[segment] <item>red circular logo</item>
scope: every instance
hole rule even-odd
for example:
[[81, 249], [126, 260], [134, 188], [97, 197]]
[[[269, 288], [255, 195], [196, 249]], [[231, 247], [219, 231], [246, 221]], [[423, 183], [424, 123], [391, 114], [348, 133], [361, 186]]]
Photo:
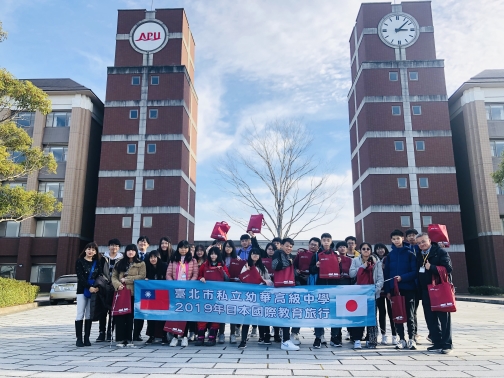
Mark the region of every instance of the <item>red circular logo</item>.
[[356, 301], [354, 300], [350, 300], [346, 303], [346, 307], [347, 311], [352, 312], [356, 311], [358, 307], [358, 305]]

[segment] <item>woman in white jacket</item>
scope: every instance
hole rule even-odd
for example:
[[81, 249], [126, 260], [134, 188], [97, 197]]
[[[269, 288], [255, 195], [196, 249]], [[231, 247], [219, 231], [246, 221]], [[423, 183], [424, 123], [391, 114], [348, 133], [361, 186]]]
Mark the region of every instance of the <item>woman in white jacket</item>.
[[[364, 241], [360, 246], [359, 250], [361, 254], [360, 256], [353, 259], [349, 273], [351, 278], [356, 278], [356, 284], [360, 285], [365, 284], [375, 284], [375, 298], [379, 298], [384, 281], [382, 262], [371, 255], [372, 249], [371, 245]], [[367, 337], [366, 348], [375, 349], [377, 345], [378, 327], [376, 326], [367, 326]], [[364, 332], [364, 327], [355, 327], [351, 329], [354, 345], [354, 349], [361, 349], [361, 343], [360, 341]], [[375, 306], [375, 317], [376, 315], [376, 304]]]

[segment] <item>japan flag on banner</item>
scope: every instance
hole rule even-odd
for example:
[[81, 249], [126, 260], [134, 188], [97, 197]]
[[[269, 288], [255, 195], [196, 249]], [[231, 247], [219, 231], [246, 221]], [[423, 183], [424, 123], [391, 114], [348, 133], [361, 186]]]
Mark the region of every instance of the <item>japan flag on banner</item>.
[[336, 295], [336, 317], [362, 316], [367, 316], [367, 295]]

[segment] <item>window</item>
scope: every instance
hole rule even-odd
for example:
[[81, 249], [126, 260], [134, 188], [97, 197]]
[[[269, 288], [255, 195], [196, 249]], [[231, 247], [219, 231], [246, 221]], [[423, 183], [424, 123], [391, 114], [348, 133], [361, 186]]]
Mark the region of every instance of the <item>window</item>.
[[134, 180], [132, 180], [128, 179], [130, 180], [125, 180], [125, 190], [133, 190], [134, 188]]
[[135, 154], [136, 152], [136, 144], [127, 144], [127, 154]]
[[409, 73], [409, 79], [412, 81], [418, 81], [418, 72], [412, 71], [410, 72]]
[[402, 141], [394, 141], [395, 150], [398, 151], [404, 151], [404, 142]]
[[145, 189], [148, 190], [153, 190], [154, 188], [154, 179], [148, 179], [146, 180], [145, 181]]
[[150, 217], [143, 217], [143, 227], [147, 228], [151, 228], [152, 226], [152, 217], [148, 216]]
[[122, 220], [122, 228], [131, 228], [131, 225], [132, 221], [131, 217], [123, 217]]
[[54, 197], [61, 199], [63, 198], [64, 188], [64, 183], [62, 182], [40, 182], [38, 191], [43, 193], [46, 192], [52, 192]]
[[389, 80], [392, 81], [398, 81], [398, 72], [389, 72]]
[[55, 278], [56, 265], [51, 265], [47, 264], [41, 265], [32, 265], [31, 269], [30, 282], [33, 283], [53, 283]]
[[151, 79], [151, 85], [158, 85], [159, 83], [159, 76], [152, 76]]
[[35, 112], [19, 112], [15, 118], [15, 121], [18, 127], [32, 127], [34, 126], [35, 116]]
[[58, 237], [59, 235], [59, 231], [60, 221], [58, 220], [38, 220], [36, 226], [36, 237]]
[[24, 152], [18, 151], [14, 151], [9, 153], [10, 156], [9, 156], [11, 160], [15, 163], [21, 163], [25, 161], [26, 160], [26, 156]]
[[26, 183], [24, 182], [10, 182], [12, 183], [7, 183], [3, 185], [8, 185], [10, 188], [21, 187], [25, 189], [26, 189]]
[[498, 104], [494, 105], [486, 105], [486, 108], [487, 120], [504, 120], [504, 105], [500, 104], [501, 105]]
[[138, 110], [130, 110], [130, 113], [129, 118], [132, 119], [137, 119], [138, 117]]
[[46, 122], [46, 127], [69, 127], [71, 123], [71, 112], [52, 112], [47, 115]]
[[57, 162], [66, 162], [67, 160], [67, 156], [68, 148], [66, 147], [45, 147], [44, 150], [45, 153], [52, 153], [54, 157]]
[[410, 227], [410, 216], [401, 216], [401, 227]]
[[150, 154], [155, 154], [156, 152], [156, 144], [147, 144], [147, 153]]
[[496, 184], [496, 194], [499, 195], [504, 195], [504, 187], [501, 186]]
[[504, 235], [504, 217], [502, 217], [500, 218], [501, 222], [501, 230]]
[[415, 106], [412, 106], [412, 111], [413, 115], [421, 115], [421, 106], [417, 106], [419, 105]]
[[502, 157], [502, 155], [504, 151], [504, 140], [492, 140], [490, 141], [491, 149], [491, 155], [494, 157]]
[[22, 224], [20, 222], [8, 221], [4, 222], [0, 222], [0, 237], [19, 237], [20, 224]]
[[152, 119], [157, 119], [158, 117], [158, 110], [156, 109], [150, 109], [149, 112], [149, 118]]
[[398, 184], [398, 188], [407, 188], [407, 178], [398, 178], [397, 180]]
[[419, 187], [422, 188], [428, 188], [429, 186], [428, 182], [428, 178], [419, 178]]
[[131, 84], [134, 85], [140, 85], [140, 76], [133, 76], [132, 79]]
[[419, 151], [425, 151], [425, 142], [423, 141], [416, 141], [415, 144], [416, 146], [416, 150]]
[[401, 115], [401, 107], [399, 106], [392, 106], [392, 115]]
[[432, 216], [422, 216], [422, 221], [423, 227], [428, 227], [429, 224], [432, 224]]
[[0, 277], [14, 279], [15, 277], [16, 265], [0, 265]]

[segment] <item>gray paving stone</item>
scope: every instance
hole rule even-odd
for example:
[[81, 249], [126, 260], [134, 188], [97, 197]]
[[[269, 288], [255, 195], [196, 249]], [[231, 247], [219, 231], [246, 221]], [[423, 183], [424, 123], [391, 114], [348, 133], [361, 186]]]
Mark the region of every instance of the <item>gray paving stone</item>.
[[118, 373], [125, 369], [124, 367], [114, 367], [92, 366], [86, 366], [82, 365], [74, 368], [70, 370], [67, 371], [72, 372], [81, 372], [100, 373]]
[[0, 376], [5, 377], [23, 377], [30, 376], [30, 375], [38, 373], [38, 371], [24, 371], [18, 370], [0, 369]]
[[[294, 370], [293, 372], [296, 377], [296, 378], [307, 377], [318, 377], [316, 378], [325, 377], [347, 377], [352, 376], [350, 372], [346, 370], [345, 371], [323, 370]], [[270, 374], [269, 378], [273, 377]]]
[[[414, 377], [440, 377], [445, 378], [458, 377], [473, 377], [473, 375], [471, 374], [466, 373], [462, 371], [445, 371], [443, 372], [439, 371], [435, 372], [431, 371], [414, 371], [408, 370], [407, 372], [413, 376]], [[484, 374], [483, 377], [485, 376]]]
[[179, 370], [180, 374], [185, 374], [189, 375], [194, 374], [214, 374], [225, 375], [229, 375], [233, 374], [234, 370], [235, 369], [215, 369], [215, 368], [210, 371], [208, 369], [188, 368], [183, 368]]
[[136, 367], [129, 367], [121, 371], [121, 374], [134, 374], [143, 374], [141, 373], [150, 374], [159, 374], [172, 375], [179, 371], [181, 369], [177, 368], [156, 368]]
[[30, 378], [34, 377], [35, 378], [85, 378], [91, 375], [90, 373], [78, 373], [60, 372], [56, 372], [53, 371], [49, 372], [44, 372], [36, 373], [32, 375], [30, 375]]
[[64, 366], [44, 365], [29, 365], [27, 366], [20, 367], [17, 369], [21, 370], [42, 371], [51, 371], [60, 372], [67, 371], [73, 368], [71, 367], [73, 366]]
[[392, 378], [399, 377], [411, 377], [411, 375], [404, 371], [370, 371], [366, 372], [362, 371], [353, 371], [351, 372], [354, 377], [388, 377]]

